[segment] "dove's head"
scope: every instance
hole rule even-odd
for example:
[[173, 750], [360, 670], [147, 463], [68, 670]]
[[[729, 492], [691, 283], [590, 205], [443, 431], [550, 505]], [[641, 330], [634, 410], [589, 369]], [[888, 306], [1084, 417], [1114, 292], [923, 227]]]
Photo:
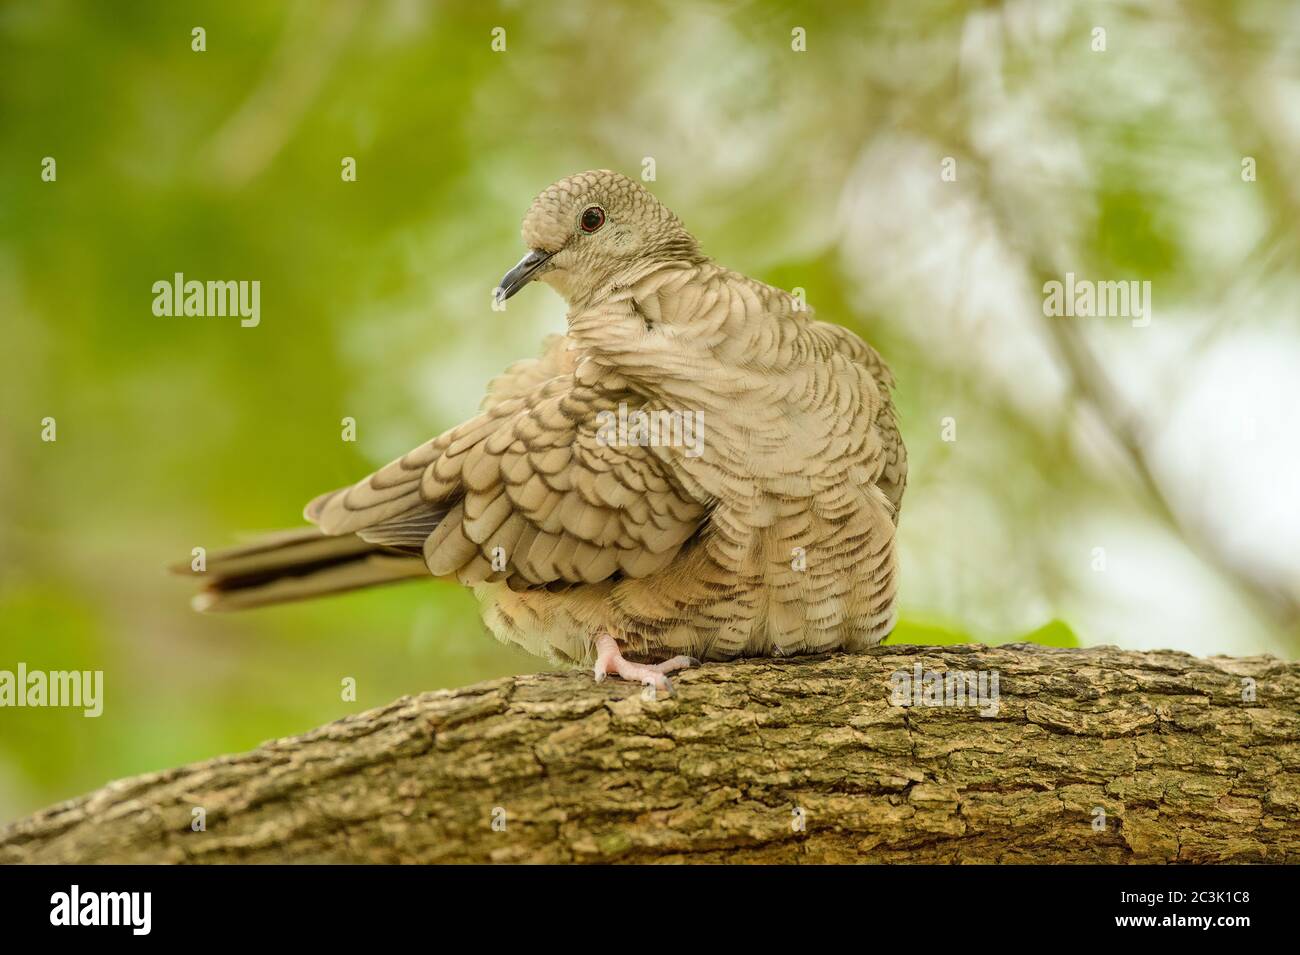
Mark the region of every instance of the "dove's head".
[[556, 182], [536, 198], [524, 218], [521, 235], [531, 251], [502, 278], [497, 296], [505, 300], [534, 278], [553, 286], [567, 301], [588, 300], [604, 289], [633, 280], [662, 265], [703, 260], [696, 241], [676, 217], [638, 182], [611, 171], [599, 170], [577, 174]]

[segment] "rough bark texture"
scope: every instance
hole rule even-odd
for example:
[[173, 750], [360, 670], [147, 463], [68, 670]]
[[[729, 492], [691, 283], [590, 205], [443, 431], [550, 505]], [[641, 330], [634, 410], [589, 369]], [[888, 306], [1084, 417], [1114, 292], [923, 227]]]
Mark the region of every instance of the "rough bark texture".
[[[1181, 653], [1020, 647], [885, 647], [860, 655], [708, 665], [679, 676], [675, 698], [647, 701], [638, 687], [615, 681], [595, 685], [587, 673], [539, 674], [415, 696], [252, 751], [115, 783], [0, 830], [0, 862], [479, 862], [657, 861], [836, 862], [1300, 862], [1300, 665], [1267, 657], [1197, 659]], [[929, 670], [999, 672], [1000, 708], [995, 718], [959, 706], [892, 706], [890, 675], [919, 663]], [[206, 831], [191, 831], [195, 807], [206, 810]], [[1243, 677], [1255, 680], [1255, 698], [1244, 692]]]

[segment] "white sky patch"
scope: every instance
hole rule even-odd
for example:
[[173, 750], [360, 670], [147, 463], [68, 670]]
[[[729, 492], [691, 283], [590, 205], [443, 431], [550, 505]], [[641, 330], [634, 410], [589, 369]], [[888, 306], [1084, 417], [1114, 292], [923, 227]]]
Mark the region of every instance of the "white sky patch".
[[[1087, 645], [1114, 644], [1134, 650], [1175, 649], [1201, 656], [1218, 654], [1241, 655], [1279, 651], [1273, 639], [1234, 598], [1218, 576], [1189, 553], [1180, 540], [1140, 521], [1115, 514], [1107, 514], [1076, 523], [1060, 536], [1060, 548], [1071, 557], [1065, 564], [1075, 569], [1065, 615]], [[1093, 570], [1093, 547], [1105, 547], [1105, 571]]]
[[1162, 471], [1179, 475], [1176, 505], [1182, 510], [1201, 515], [1211, 532], [1233, 556], [1300, 588], [1300, 410], [1300, 344], [1280, 330], [1250, 329], [1215, 344], [1188, 373], [1189, 387], [1162, 430], [1155, 435], [1156, 458]]
[[939, 178], [941, 154], [921, 141], [891, 140], [864, 154], [843, 193], [840, 212], [842, 235], [840, 254], [844, 273], [856, 281], [865, 308], [877, 311], [924, 344], [929, 354], [944, 362], [969, 368], [973, 360], [992, 373], [1026, 414], [1040, 417], [1058, 413], [1064, 382], [1042, 333], [1041, 299], [1027, 296], [1019, 261], [1003, 247], [998, 235], [972, 202]]

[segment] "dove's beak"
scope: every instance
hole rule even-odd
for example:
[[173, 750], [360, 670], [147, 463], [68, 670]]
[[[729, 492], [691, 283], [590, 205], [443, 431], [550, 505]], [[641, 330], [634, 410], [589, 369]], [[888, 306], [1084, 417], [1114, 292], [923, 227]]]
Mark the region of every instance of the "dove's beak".
[[519, 261], [519, 263], [504, 275], [496, 291], [496, 297], [498, 301], [503, 301], [509, 298], [530, 281], [539, 270], [547, 263], [554, 253], [537, 250], [532, 250]]

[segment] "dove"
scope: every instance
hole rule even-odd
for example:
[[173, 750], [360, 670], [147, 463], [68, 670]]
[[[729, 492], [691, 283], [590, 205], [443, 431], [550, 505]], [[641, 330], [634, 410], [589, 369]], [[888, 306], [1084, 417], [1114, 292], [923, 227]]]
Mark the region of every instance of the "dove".
[[487, 629], [501, 640], [560, 664], [592, 667], [597, 681], [612, 675], [672, 693], [669, 673], [706, 661], [861, 650], [882, 641], [896, 621], [897, 527], [908, 467], [893, 400], [894, 377], [876, 350], [843, 326], [817, 320], [801, 298], [714, 263], [683, 224], [638, 181], [598, 169], [563, 178], [535, 197], [521, 225], [527, 254], [505, 274], [495, 294], [502, 304], [532, 283], [547, 284], [567, 302], [566, 331], [547, 340], [539, 357], [517, 362], [490, 383], [479, 413], [360, 480], [309, 502], [306, 526], [210, 556], [195, 607], [206, 612], [243, 609], [419, 578], [443, 578], [473, 589]]

